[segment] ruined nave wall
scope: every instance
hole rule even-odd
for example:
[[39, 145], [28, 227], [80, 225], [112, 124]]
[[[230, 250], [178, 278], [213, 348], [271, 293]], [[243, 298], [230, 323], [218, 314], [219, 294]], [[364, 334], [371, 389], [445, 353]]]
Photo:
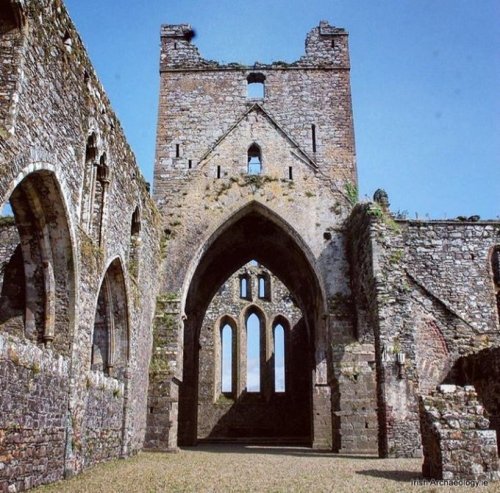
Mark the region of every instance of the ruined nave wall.
[[[58, 479], [105, 459], [134, 453], [142, 447], [145, 432], [147, 387], [157, 266], [160, 258], [156, 211], [119, 122], [89, 60], [81, 40], [60, 0], [20, 1], [3, 2], [0, 14], [0, 54], [2, 66], [2, 95], [0, 109], [0, 207], [10, 201], [15, 216], [22, 255], [13, 259], [2, 240], [1, 261], [10, 274], [4, 281], [0, 309], [0, 490], [22, 489]], [[94, 324], [98, 296], [110, 264], [116, 270], [118, 283], [122, 302], [114, 305], [126, 330], [127, 361], [120, 372], [91, 370]], [[6, 309], [13, 287], [27, 293], [27, 305]], [[132, 215], [138, 210], [139, 227], [132, 233]], [[9, 233], [12, 245], [16, 251], [16, 235]], [[2, 225], [2, 239], [8, 234]]]

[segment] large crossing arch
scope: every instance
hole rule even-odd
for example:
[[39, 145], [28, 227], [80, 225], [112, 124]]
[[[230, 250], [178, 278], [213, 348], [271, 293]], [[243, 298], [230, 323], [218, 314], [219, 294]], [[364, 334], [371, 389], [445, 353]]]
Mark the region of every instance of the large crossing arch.
[[309, 374], [309, 394], [305, 402], [310, 416], [308, 437], [312, 443], [314, 437], [312, 409], [313, 394], [312, 389], [318, 354], [318, 338], [321, 338], [325, 300], [321, 279], [316, 270], [314, 257], [301, 237], [288, 223], [264, 205], [254, 201], [242, 208], [224, 222], [211, 236], [194, 259], [195, 267], [185, 286], [184, 311], [186, 318], [184, 324], [184, 344], [183, 381], [180, 389], [179, 444], [196, 444], [196, 436], [198, 403], [199, 347], [200, 330], [207, 307], [220, 286], [240, 267], [253, 259], [267, 268], [279, 278], [292, 294], [303, 314], [306, 346], [303, 353], [302, 371]]

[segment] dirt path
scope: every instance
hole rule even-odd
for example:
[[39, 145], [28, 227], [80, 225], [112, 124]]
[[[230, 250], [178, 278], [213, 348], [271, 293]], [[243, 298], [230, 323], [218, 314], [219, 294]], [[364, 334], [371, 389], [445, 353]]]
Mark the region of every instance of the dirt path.
[[412, 479], [421, 479], [421, 459], [381, 459], [364, 456], [341, 456], [334, 454], [316, 452], [310, 449], [289, 447], [235, 446], [224, 445], [212, 446], [205, 445], [181, 450], [178, 454], [142, 453], [130, 460], [119, 460], [97, 466], [70, 480], [32, 490], [37, 493], [48, 492], [82, 493], [189, 492], [359, 492], [367, 493], [413, 491], [441, 492], [482, 491], [500, 491], [500, 483], [486, 488], [430, 485], [417, 487], [412, 485]]

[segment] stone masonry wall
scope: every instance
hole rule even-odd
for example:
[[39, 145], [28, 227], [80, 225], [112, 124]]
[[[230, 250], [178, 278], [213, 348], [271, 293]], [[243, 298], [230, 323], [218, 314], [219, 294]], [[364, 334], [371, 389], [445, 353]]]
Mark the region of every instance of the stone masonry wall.
[[490, 428], [496, 431], [498, 443], [500, 434], [500, 348], [496, 347], [492, 347], [462, 357], [457, 360], [449, 372], [445, 380], [446, 383], [462, 385], [473, 385], [476, 390], [479, 401], [485, 409], [485, 413], [490, 422]]
[[2, 387], [0, 395], [0, 491], [19, 491], [45, 483], [56, 481], [63, 477], [65, 466], [66, 432], [68, 415], [70, 370], [67, 359], [52, 352], [17, 340], [8, 340], [0, 334], [0, 380]]
[[376, 204], [358, 206], [350, 220], [350, 243], [361, 261], [354, 271], [353, 281], [361, 336], [367, 331], [373, 331], [377, 353], [377, 373], [379, 428], [379, 451], [382, 456], [414, 456], [420, 453], [417, 394], [428, 392], [444, 380], [453, 363], [461, 356], [498, 344], [498, 324], [490, 266], [490, 251], [498, 241], [498, 224], [489, 222], [467, 223], [456, 221], [395, 221]]
[[[0, 321], [0, 435], [0, 490], [19, 491], [30, 486], [60, 479], [99, 461], [136, 452], [142, 448], [146, 425], [146, 395], [152, 338], [151, 329], [156, 291], [156, 271], [160, 261], [159, 222], [156, 210], [119, 123], [97, 78], [76, 30], [60, 0], [4, 2], [0, 14], [0, 26], [14, 18], [13, 30], [0, 29], [0, 64], [9, 63], [11, 82], [0, 90], [10, 91], [10, 97], [2, 100], [0, 124], [0, 207], [10, 200], [21, 242], [21, 264], [29, 277], [25, 290], [21, 278], [17, 279], [34, 311], [23, 306], [17, 318], [0, 304], [0, 311], [7, 320]], [[92, 340], [97, 298], [107, 271], [111, 263], [118, 274], [114, 277], [120, 285], [113, 288], [124, 293], [125, 302], [116, 308], [127, 325], [128, 367], [120, 378], [91, 371]], [[140, 229], [132, 244], [131, 222], [135, 210], [140, 210]], [[94, 201], [92, 222], [99, 227], [90, 227], [89, 206]]]
[[457, 479], [484, 480], [488, 481], [500, 479], [496, 436], [494, 431], [488, 429], [490, 421], [485, 417], [483, 407], [479, 402], [473, 386], [459, 387], [452, 385], [441, 385], [429, 395], [420, 398], [420, 415], [424, 456], [422, 471], [425, 478], [452, 480]]

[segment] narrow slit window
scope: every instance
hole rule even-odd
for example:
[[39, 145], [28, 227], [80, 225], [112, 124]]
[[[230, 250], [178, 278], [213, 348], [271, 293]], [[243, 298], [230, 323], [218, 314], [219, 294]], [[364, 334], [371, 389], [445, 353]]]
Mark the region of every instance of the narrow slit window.
[[265, 280], [263, 277], [259, 277], [259, 298], [263, 299], [266, 298], [266, 285]]
[[289, 180], [293, 180], [293, 169], [290, 165], [289, 170], [289, 174], [288, 172], [289, 177], [288, 175]]
[[280, 324], [276, 324], [274, 331], [274, 362], [275, 364], [274, 373], [275, 383], [274, 381], [275, 392], [285, 392], [285, 336], [284, 327]]
[[261, 387], [260, 382], [260, 321], [259, 317], [253, 312], [248, 318], [246, 323], [247, 335], [247, 384], [246, 386], [247, 392], [260, 392]]
[[494, 248], [491, 259], [491, 264], [496, 294], [497, 308], [499, 319], [500, 317], [500, 245]]
[[247, 161], [248, 165], [248, 175], [260, 175], [262, 171], [262, 161], [261, 150], [259, 146], [254, 143], [249, 147], [248, 152], [248, 157]]
[[68, 32], [66, 30], [65, 36], [64, 34], [63, 41], [64, 47], [68, 53], [71, 53], [72, 51], [72, 40]]
[[190, 158], [188, 161], [188, 169], [191, 169], [192, 167], [192, 161]]
[[233, 343], [232, 339], [233, 337], [233, 332], [231, 326], [226, 323], [221, 330], [221, 387], [222, 393], [232, 393], [232, 379], [233, 357], [232, 353]]
[[219, 164], [217, 167], [217, 178], [220, 179], [221, 177], [221, 168]]
[[265, 85], [264, 87], [265, 76], [260, 73], [251, 73], [247, 78], [247, 99], [263, 99], [265, 95]]
[[316, 126], [313, 124], [311, 127], [312, 145], [312, 147], [313, 153], [316, 153]]
[[248, 299], [249, 295], [248, 277], [241, 277], [240, 280], [240, 298], [244, 299]]
[[258, 295], [259, 299], [266, 300], [270, 301], [269, 300], [271, 299], [270, 294], [270, 277], [266, 274], [260, 274], [258, 277]]
[[176, 158], [179, 158], [180, 156], [180, 144], [176, 144]]

